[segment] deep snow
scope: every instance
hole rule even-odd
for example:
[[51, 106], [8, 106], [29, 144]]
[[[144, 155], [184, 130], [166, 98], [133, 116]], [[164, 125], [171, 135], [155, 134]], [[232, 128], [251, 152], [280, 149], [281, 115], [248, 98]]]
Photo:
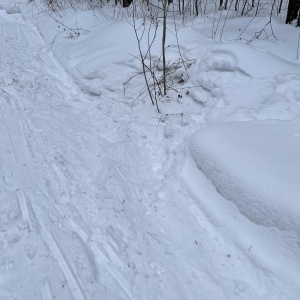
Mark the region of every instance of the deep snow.
[[280, 230], [295, 231], [298, 235], [300, 231], [299, 200], [300, 187], [299, 182], [300, 172], [299, 157], [300, 142], [299, 138], [300, 134], [299, 118], [292, 121], [263, 121], [255, 122], [229, 123], [213, 126], [199, 131], [191, 137], [190, 148], [191, 154], [197, 165], [214, 183], [217, 189], [225, 198], [233, 201], [244, 215], [248, 217], [253, 223], [268, 227], [275, 227]]
[[[238, 37], [238, 29], [248, 24], [248, 19], [230, 18], [224, 30], [221, 43], [210, 38], [213, 24], [212, 15], [183, 25], [178, 19], [177, 28], [183, 58], [193, 61], [183, 84], [175, 84], [176, 91], [169, 91], [168, 98], [159, 102], [162, 114], [158, 114], [147, 97], [136, 99], [143, 84], [142, 76], [134, 77], [124, 92], [124, 83], [141, 69], [133, 55], [139, 54], [129, 18], [114, 19], [112, 9], [104, 9], [103, 13], [80, 10], [66, 10], [62, 17], [44, 11], [40, 3], [15, 2], [4, 0], [0, 5], [0, 60], [0, 152], [0, 299], [150, 299], [274, 299], [297, 299], [300, 293], [299, 230], [299, 165], [300, 67], [296, 57], [298, 29], [285, 25], [277, 17], [272, 22], [278, 41], [274, 38], [253, 40], [249, 45], [229, 41]], [[178, 47], [174, 33], [174, 19], [169, 18], [167, 59], [178, 59]], [[240, 41], [249, 40], [268, 20], [262, 17], [251, 23]], [[151, 53], [156, 57], [160, 55], [160, 33]], [[216, 34], [216, 40], [220, 39], [220, 29]]]
[[196, 164], [211, 181], [218, 193], [228, 200], [233, 202], [241, 214], [253, 224], [253, 228], [263, 228], [259, 231], [268, 233], [266, 241], [261, 241], [257, 238], [252, 250], [267, 253], [263, 263], [283, 274], [285, 279], [299, 286], [299, 279], [298, 274], [300, 266], [299, 251], [300, 217], [299, 200], [300, 186], [299, 182], [300, 170], [299, 152], [300, 148], [299, 131], [299, 118], [292, 121], [273, 121], [231, 122], [224, 124], [208, 127], [192, 135], [189, 142], [189, 147], [192, 157]]

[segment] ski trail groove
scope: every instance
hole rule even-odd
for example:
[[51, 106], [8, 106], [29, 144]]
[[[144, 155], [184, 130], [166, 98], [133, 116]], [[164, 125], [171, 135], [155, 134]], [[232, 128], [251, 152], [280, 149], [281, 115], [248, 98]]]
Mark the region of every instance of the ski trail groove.
[[44, 285], [41, 289], [40, 292], [42, 300], [53, 300], [50, 289], [49, 284], [47, 279]]
[[22, 217], [22, 220], [28, 224], [30, 226], [29, 218], [28, 207], [27, 209], [26, 199], [24, 194], [22, 190], [18, 189], [20, 190], [17, 190], [17, 196], [19, 204]]
[[[40, 135], [40, 130], [35, 131], [34, 122], [31, 118], [32, 113], [37, 120], [40, 116], [39, 110], [47, 117], [46, 121], [53, 122], [51, 118], [55, 120], [56, 112], [65, 104], [59, 99], [55, 99], [59, 92], [69, 98], [67, 87], [59, 83], [59, 75], [55, 74], [57, 68], [49, 54], [45, 53], [45, 61], [34, 62], [35, 66], [41, 67], [30, 70], [31, 65], [30, 58], [36, 59], [34, 52], [42, 46], [36, 45], [32, 39], [37, 33], [27, 26], [22, 27], [15, 23], [1, 26], [1, 33], [0, 74], [3, 78], [4, 86], [0, 95], [6, 100], [0, 108], [0, 113], [3, 123], [5, 144], [10, 145], [4, 159], [9, 162], [9, 166], [13, 177], [13, 188], [19, 205], [22, 222], [28, 224], [29, 235], [32, 231], [47, 247], [50, 255], [56, 263], [70, 290], [68, 298], [77, 300], [90, 299], [86, 278], [81, 279], [76, 259], [89, 259], [89, 251], [97, 263], [93, 267], [85, 266], [86, 274], [92, 274], [96, 293], [101, 297], [99, 293], [100, 287], [97, 282], [97, 276], [93, 274], [93, 268], [107, 272], [109, 277], [109, 282], [113, 283], [122, 294], [129, 299], [135, 299], [131, 291], [131, 284], [121, 272], [124, 268], [117, 254], [108, 244], [103, 245], [104, 252], [100, 249], [96, 242], [92, 241], [93, 232], [72, 200], [78, 196], [72, 191], [68, 175], [62, 167], [53, 160], [53, 153], [48, 154], [43, 144], [45, 137]], [[44, 300], [56, 299], [57, 295], [51, 292], [53, 278], [46, 274], [39, 289], [40, 297]], [[74, 245], [76, 258], [69, 256], [69, 251], [60, 235], [56, 235], [56, 230], [61, 230], [68, 236], [78, 236], [83, 242], [82, 250], [78, 245], [79, 241], [70, 239], [71, 249]], [[9, 50], [10, 45], [16, 59], [10, 61]], [[56, 128], [64, 133], [63, 122], [58, 124]], [[7, 78], [15, 78], [17, 79], [11, 85], [7, 83]], [[28, 52], [24, 51], [29, 47], [29, 41], [33, 42]], [[88, 130], [89, 128], [83, 124], [82, 130]], [[56, 92], [51, 91], [53, 86], [57, 87]], [[71, 114], [62, 117], [72, 118]], [[18, 58], [23, 63], [18, 65]], [[67, 214], [71, 219], [64, 219]], [[50, 65], [51, 71], [46, 71]], [[44, 94], [49, 96], [44, 100]], [[60, 145], [50, 145], [55, 148]], [[37, 89], [40, 94], [36, 97]], [[66, 139], [66, 143], [73, 141]], [[21, 60], [24, 55], [24, 64]], [[47, 66], [42, 65], [47, 61]], [[44, 182], [50, 182], [49, 186]], [[6, 37], [9, 42], [5, 43]]]
[[[89, 243], [89, 237], [86, 233], [87, 229], [83, 229], [78, 225], [73, 222], [73, 224], [75, 231], [90, 248], [94, 254], [95, 259], [99, 266], [104, 266], [105, 268], [125, 292], [130, 299], [135, 299], [130, 290], [130, 284], [124, 277], [116, 267], [117, 266], [121, 268], [122, 264], [113, 249], [107, 244], [104, 247], [108, 254], [111, 260], [108, 259], [95, 243], [91, 241]], [[51, 252], [57, 261], [69, 284], [71, 289], [74, 293], [75, 299], [85, 299], [84, 294], [76, 277], [71, 270], [65, 258], [60, 246], [60, 242], [55, 238], [51, 232], [47, 231], [46, 227], [42, 225], [40, 219], [40, 228], [42, 236], [46, 237], [44, 240], [50, 248]], [[44, 158], [47, 164], [54, 170], [63, 191], [68, 195], [69, 195], [67, 179], [63, 173], [55, 163], [50, 163], [45, 157], [43, 151], [41, 154]], [[28, 219], [28, 211], [24, 194], [20, 192], [21, 206]], [[28, 122], [24, 120], [40, 151], [42, 151], [40, 144], [36, 138], [34, 133], [29, 126]], [[70, 203], [70, 208], [73, 206], [71, 210], [75, 210], [80, 215], [76, 207]], [[88, 227], [88, 231], [92, 233], [92, 230]], [[23, 120], [25, 118], [23, 114], [22, 116]], [[59, 210], [56, 204], [55, 207]]]
[[104, 247], [108, 254], [111, 260], [109, 260], [103, 252], [95, 242], [94, 242], [91, 238], [89, 242], [88, 239], [83, 230], [77, 230], [77, 232], [82, 239], [83, 240], [90, 246], [90, 248], [94, 254], [96, 262], [101, 266], [101, 265], [105, 267], [105, 268], [115, 280], [122, 288], [127, 295], [129, 299], [135, 299], [131, 291], [129, 283], [125, 278], [122, 273], [118, 270], [116, 266], [120, 266], [120, 262], [117, 258], [117, 256], [113, 249], [107, 244], [106, 243]]
[[[5, 118], [2, 113], [2, 117], [5, 123], [7, 135], [10, 141], [12, 152], [11, 152], [13, 159], [12, 158], [13, 171], [21, 183], [23, 182], [26, 175], [30, 177], [33, 175], [31, 174], [25, 174], [24, 171], [20, 170], [20, 166], [32, 164], [29, 160], [28, 150], [24, 141], [25, 139], [24, 127], [22, 126], [22, 122], [12, 118], [11, 119]], [[51, 232], [48, 231], [40, 218], [38, 222], [41, 235], [48, 246], [52, 255], [56, 260], [64, 275], [73, 294], [75, 299], [82, 300], [86, 299], [77, 281], [76, 276], [72, 272], [65, 259], [58, 242], [56, 241]], [[22, 217], [23, 221], [27, 223], [31, 226], [29, 218], [29, 214], [26, 199], [26, 195], [24, 194], [22, 185], [16, 191]], [[28, 183], [34, 182], [34, 178], [30, 178]], [[13, 130], [8, 129], [13, 127]]]

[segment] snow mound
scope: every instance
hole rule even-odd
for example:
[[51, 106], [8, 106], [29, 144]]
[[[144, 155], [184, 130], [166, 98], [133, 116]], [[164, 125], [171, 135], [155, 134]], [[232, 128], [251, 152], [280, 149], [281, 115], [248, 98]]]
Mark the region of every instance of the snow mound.
[[266, 50], [246, 44], [230, 43], [210, 44], [209, 41], [203, 45], [197, 47], [196, 44], [200, 42], [194, 39], [193, 40], [195, 47], [190, 47], [185, 51], [185, 55], [189, 58], [196, 57], [198, 58], [189, 70], [189, 86], [192, 87], [189, 91], [189, 97], [197, 103], [201, 104], [203, 108], [201, 115], [204, 120], [210, 124], [223, 123], [230, 121], [236, 121], [276, 119], [282, 120], [291, 119], [299, 116], [300, 108], [299, 94], [300, 88], [299, 82], [300, 76], [300, 67]]
[[229, 44], [223, 44], [220, 46], [222, 50], [214, 50], [217, 51], [223, 51], [224, 53], [228, 52], [227, 56], [231, 57], [235, 57], [239, 63], [238, 67], [243, 72], [248, 75], [255, 78], [263, 78], [269, 76], [273, 76], [279, 74], [286, 73], [299, 72], [300, 68], [296, 65], [281, 58], [269, 52], [262, 49], [243, 44], [227, 43]]
[[300, 234], [300, 211], [299, 207], [300, 183], [300, 118], [290, 121], [267, 121], [235, 122], [213, 126], [200, 130], [191, 136], [188, 143], [191, 155], [197, 166], [212, 182], [222, 196], [236, 204], [242, 214], [255, 224], [267, 227], [275, 227], [280, 230], [286, 230], [295, 231]]
[[217, 50], [213, 50], [208, 56], [206, 62], [206, 66], [208, 70], [229, 71], [235, 71], [238, 67], [238, 59], [232, 52], [224, 50], [219, 49]]
[[281, 74], [298, 72], [300, 71], [300, 67], [268, 51], [247, 44], [229, 43], [221, 43], [223, 44], [210, 45], [199, 49], [195, 49], [188, 55], [192, 57], [202, 57], [198, 62], [200, 72], [203, 71], [211, 71], [232, 72], [237, 71], [244, 75], [254, 78], [262, 78], [274, 76]]
[[16, 14], [21, 13], [21, 9], [19, 5], [12, 3], [8, 3], [10, 4], [0, 4], [0, 10], [6, 10], [4, 11], [8, 14]]

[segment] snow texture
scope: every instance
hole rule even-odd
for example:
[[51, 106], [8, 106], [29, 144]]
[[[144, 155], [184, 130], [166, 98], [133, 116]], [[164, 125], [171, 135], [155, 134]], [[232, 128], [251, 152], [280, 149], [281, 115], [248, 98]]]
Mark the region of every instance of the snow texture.
[[[223, 28], [223, 18], [214, 40], [210, 37], [215, 25], [213, 13], [182, 24], [182, 18], [168, 18], [167, 60], [170, 64], [180, 57], [187, 61], [187, 74], [181, 66], [170, 77], [174, 89], [168, 90], [167, 98], [159, 97], [160, 115], [145, 93], [138, 98], [144, 87], [143, 76], [136, 76], [141, 70], [137, 45], [130, 18], [125, 18], [120, 8], [104, 7], [101, 12], [79, 8], [75, 11], [66, 8], [61, 15], [46, 11], [40, 0], [34, 2], [2, 0], [0, 8], [0, 299], [51, 300], [109, 299], [170, 300], [194, 299], [221, 300], [238, 299], [297, 300], [300, 293], [299, 183], [300, 67], [296, 55], [298, 30], [276, 18], [271, 22], [278, 39], [251, 39], [270, 19], [260, 16], [248, 25], [249, 18], [230, 18]], [[154, 59], [161, 56], [161, 30], [160, 26], [151, 53]], [[147, 49], [148, 39], [146, 34], [141, 44], [143, 51]], [[153, 37], [153, 28], [147, 23], [145, 27]], [[144, 23], [137, 19], [141, 34]], [[243, 40], [237, 36], [243, 27]], [[180, 42], [178, 46], [175, 31]]]
[[300, 217], [299, 200], [300, 186], [299, 182], [300, 174], [300, 161], [299, 157], [300, 145], [300, 118], [292, 121], [270, 121], [234, 122], [208, 127], [194, 134], [190, 139], [189, 146], [191, 154], [197, 165], [212, 181], [218, 191], [227, 199], [233, 201], [244, 215], [256, 224], [268, 227], [275, 227], [281, 230], [295, 231], [300, 237]]

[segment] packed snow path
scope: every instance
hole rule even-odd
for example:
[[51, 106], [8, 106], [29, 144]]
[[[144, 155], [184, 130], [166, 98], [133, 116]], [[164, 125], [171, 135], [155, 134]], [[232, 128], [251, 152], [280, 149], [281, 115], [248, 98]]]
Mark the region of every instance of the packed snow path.
[[[8, 19], [2, 11], [0, 33], [1, 43], [1, 90], [1, 182], [1, 262], [0, 283], [6, 293], [1, 292], [1, 299], [8, 299], [12, 294], [19, 299], [76, 299], [94, 298], [98, 295], [112, 293], [121, 299], [133, 299], [127, 280], [113, 265], [106, 255], [117, 255], [106, 245], [106, 254], [93, 242], [91, 229], [87, 226], [71, 198], [76, 197], [84, 197], [85, 191], [71, 191], [81, 187], [70, 186], [68, 180], [68, 171], [63, 157], [66, 152], [77, 152], [74, 156], [74, 162], [81, 163], [79, 155], [83, 155], [87, 160], [93, 156], [87, 150], [88, 141], [84, 143], [84, 150], [76, 143], [77, 138], [84, 140], [96, 135], [92, 125], [84, 117], [82, 112], [67, 104], [74, 99], [67, 77], [43, 48], [43, 41], [35, 29], [19, 20]], [[101, 279], [98, 273], [97, 265], [101, 267]], [[87, 180], [88, 174], [84, 174], [82, 180]], [[103, 291], [108, 285], [112, 291]], [[100, 138], [95, 142], [99, 144], [104, 141]]]
[[92, 96], [81, 92], [51, 55], [51, 49], [47, 48], [37, 30], [24, 22], [19, 14], [8, 15], [0, 10], [0, 102], [0, 182], [0, 299], [60, 300], [79, 299], [137, 299], [141, 300], [224, 299], [296, 299], [299, 292], [297, 270], [288, 276], [269, 265], [267, 248], [274, 245], [264, 247], [264, 241], [269, 242], [269, 231], [257, 227], [244, 218], [232, 204], [226, 202], [192, 164], [185, 157], [182, 140], [176, 137], [176, 128], [159, 126], [140, 121], [144, 116], [139, 117], [118, 99]]

